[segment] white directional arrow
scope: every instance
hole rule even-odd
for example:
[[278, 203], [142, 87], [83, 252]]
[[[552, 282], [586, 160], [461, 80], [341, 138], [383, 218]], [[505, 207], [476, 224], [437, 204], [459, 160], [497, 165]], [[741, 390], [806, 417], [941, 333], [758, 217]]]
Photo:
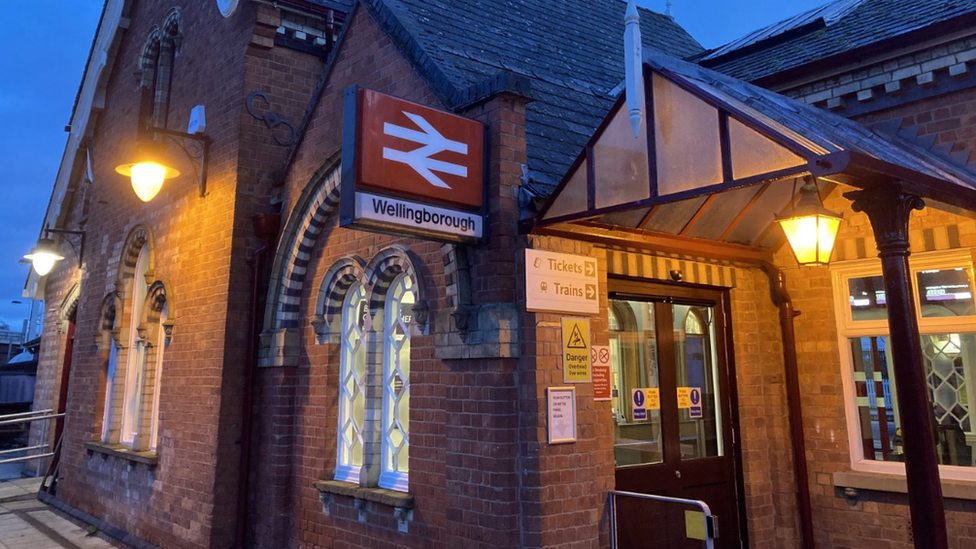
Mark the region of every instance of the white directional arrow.
[[464, 166], [430, 158], [443, 151], [449, 151], [465, 155], [469, 152], [467, 144], [446, 138], [421, 116], [403, 111], [405, 115], [419, 127], [422, 131], [407, 128], [388, 123], [384, 123], [384, 133], [393, 137], [401, 138], [422, 145], [418, 148], [411, 151], [402, 151], [384, 147], [383, 152], [383, 158], [395, 162], [403, 163], [409, 166], [431, 184], [436, 187], [451, 189], [451, 187], [433, 172], [437, 172], [464, 177], [467, 177], [467, 168]]

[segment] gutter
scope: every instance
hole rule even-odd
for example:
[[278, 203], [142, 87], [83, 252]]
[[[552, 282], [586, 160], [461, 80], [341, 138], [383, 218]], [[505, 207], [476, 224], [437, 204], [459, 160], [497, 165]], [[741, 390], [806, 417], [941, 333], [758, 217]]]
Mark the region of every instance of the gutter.
[[783, 344], [783, 353], [793, 458], [794, 474], [797, 490], [796, 498], [800, 519], [800, 531], [803, 549], [815, 549], [815, 539], [813, 530], [812, 511], [802, 414], [800, 386], [798, 371], [794, 318], [802, 313], [794, 309], [791, 297], [786, 286], [786, 277], [782, 270], [770, 262], [763, 262], [759, 265], [769, 278], [774, 302], [778, 305]]

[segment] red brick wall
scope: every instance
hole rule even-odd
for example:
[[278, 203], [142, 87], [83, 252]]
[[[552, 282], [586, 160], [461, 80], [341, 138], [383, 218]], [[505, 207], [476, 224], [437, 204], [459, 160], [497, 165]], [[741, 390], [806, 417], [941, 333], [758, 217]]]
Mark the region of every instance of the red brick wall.
[[[367, 261], [393, 243], [405, 245], [419, 258], [433, 319], [438, 319], [431, 333], [448, 330], [446, 286], [442, 245], [337, 228], [334, 215], [320, 237], [304, 281], [300, 366], [262, 369], [259, 373], [259, 446], [254, 453], [263, 479], [255, 489], [255, 543], [262, 547], [278, 547], [285, 538], [303, 547], [374, 546], [510, 547], [518, 544], [516, 415], [515, 406], [516, 361], [485, 359], [447, 362], [435, 359], [434, 336], [414, 336], [411, 342], [411, 402], [410, 493], [417, 499], [408, 533], [398, 533], [391, 506], [369, 503], [363, 524], [350, 496], [336, 496], [326, 517], [313, 481], [332, 478], [335, 467], [338, 345], [317, 343], [311, 324], [315, 302], [326, 271], [340, 257], [355, 254]], [[352, 19], [331, 74], [283, 192], [283, 218], [288, 219], [312, 175], [341, 148], [343, 93], [350, 84], [357, 84], [437, 108], [444, 108], [366, 12], [359, 8]], [[489, 124], [492, 134], [492, 209], [507, 208], [506, 213], [492, 216], [490, 247], [472, 257], [475, 302], [511, 301], [514, 290], [512, 247], [516, 230], [517, 210], [511, 189], [520, 173], [518, 162], [524, 162], [524, 106], [500, 98], [464, 114]], [[518, 134], [521, 143], [507, 141]], [[513, 151], [521, 147], [521, 161]]]
[[[226, 473], [235, 469], [239, 456], [239, 366], [245, 357], [236, 312], [246, 307], [246, 295], [227, 273], [244, 265], [234, 258], [243, 239], [234, 237], [238, 185], [247, 189], [248, 175], [237, 175], [237, 161], [246, 148], [240, 139], [244, 92], [244, 55], [251, 36], [256, 7], [248, 3], [234, 18], [223, 20], [212, 3], [182, 3], [184, 42], [175, 62], [168, 128], [185, 129], [191, 106], [207, 105], [208, 133], [212, 140], [207, 197], [199, 198], [193, 165], [173, 146], [169, 152], [184, 176], [166, 183], [160, 195], [146, 205], [136, 198], [127, 181], [113, 171], [126, 157], [135, 138], [140, 97], [133, 78], [136, 62], [151, 27], [162, 23], [172, 4], [167, 2], [137, 2], [132, 6], [130, 27], [126, 30], [107, 85], [104, 110], [99, 117], [91, 144], [94, 179], [88, 205], [86, 256], [69, 404], [70, 419], [64, 445], [61, 485], [57, 495], [67, 503], [157, 545], [189, 547], [227, 547], [233, 541], [236, 477]], [[131, 227], [143, 222], [154, 233], [155, 278], [167, 281], [170, 313], [175, 322], [172, 344], [166, 349], [160, 408], [159, 467], [153, 468], [121, 458], [87, 453], [82, 445], [95, 438], [103, 401], [98, 388], [104, 362], [95, 342], [100, 304], [105, 295], [114, 289], [121, 247]], [[53, 356], [48, 342], [56, 342], [51, 316], [45, 323], [44, 355]]]
[[[806, 446], [811, 488], [815, 534], [818, 544], [828, 547], [903, 549], [913, 547], [910, 535], [908, 502], [905, 494], [860, 489], [859, 501], [849, 504], [843, 493], [843, 487], [835, 485], [833, 473], [851, 470], [849, 439], [841, 377], [846, 361], [842, 362], [837, 336], [831, 276], [827, 268], [786, 268], [788, 284], [796, 309], [802, 313], [795, 320]], [[824, 202], [827, 208], [843, 213], [845, 220], [841, 226], [836, 247], [851, 250], [864, 248], [868, 257], [877, 257], [871, 227], [865, 215], [851, 211], [849, 202], [836, 193]], [[976, 539], [976, 533], [973, 529], [976, 501], [946, 500], [949, 546], [954, 549], [970, 548]], [[910, 226], [913, 245], [918, 245], [923, 230], [957, 224], [967, 245], [972, 243], [976, 225], [972, 220], [928, 208], [913, 214]], [[777, 263], [788, 265], [794, 262], [787, 247], [777, 253]]]
[[777, 307], [772, 303], [769, 279], [763, 271], [752, 268], [737, 269], [736, 286], [731, 293], [733, 339], [738, 395], [739, 413], [748, 537], [750, 547], [776, 549], [799, 546], [798, 538], [794, 475], [790, 439], [783, 356], [783, 342]]

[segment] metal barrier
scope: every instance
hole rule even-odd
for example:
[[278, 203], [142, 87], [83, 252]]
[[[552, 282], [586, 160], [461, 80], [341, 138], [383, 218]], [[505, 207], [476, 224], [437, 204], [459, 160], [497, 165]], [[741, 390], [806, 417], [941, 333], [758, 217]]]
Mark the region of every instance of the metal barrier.
[[673, 503], [694, 506], [700, 508], [704, 515], [706, 533], [704, 541], [706, 549], [714, 549], [714, 541], [718, 536], [717, 517], [711, 513], [709, 506], [704, 501], [623, 491], [609, 491], [610, 540], [610, 549], [618, 549], [617, 540], [617, 534], [616, 497], [624, 497], [656, 501], [666, 503]]
[[65, 413], [55, 414], [52, 409], [13, 414], [0, 415], [0, 427], [38, 421], [45, 421], [41, 437], [42, 444], [0, 451], [0, 457], [7, 455], [40, 450], [40, 454], [29, 455], [0, 459], [0, 465], [11, 463], [24, 462], [36, 459], [38, 475], [40, 472], [41, 460], [50, 457], [54, 456], [54, 452], [49, 451], [50, 444], [48, 440], [50, 432], [50, 420], [64, 417]]

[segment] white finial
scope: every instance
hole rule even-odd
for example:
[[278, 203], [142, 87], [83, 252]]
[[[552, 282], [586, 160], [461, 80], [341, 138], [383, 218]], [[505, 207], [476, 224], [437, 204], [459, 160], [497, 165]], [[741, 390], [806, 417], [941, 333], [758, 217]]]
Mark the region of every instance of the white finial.
[[643, 116], [644, 92], [643, 66], [642, 59], [642, 44], [640, 26], [640, 19], [635, 0], [629, 0], [625, 14], [624, 46], [625, 50], [626, 101], [635, 138], [639, 137], [640, 127]]
[[667, 0], [666, 5], [666, 14], [668, 17], [673, 19], [673, 4], [672, 0]]

